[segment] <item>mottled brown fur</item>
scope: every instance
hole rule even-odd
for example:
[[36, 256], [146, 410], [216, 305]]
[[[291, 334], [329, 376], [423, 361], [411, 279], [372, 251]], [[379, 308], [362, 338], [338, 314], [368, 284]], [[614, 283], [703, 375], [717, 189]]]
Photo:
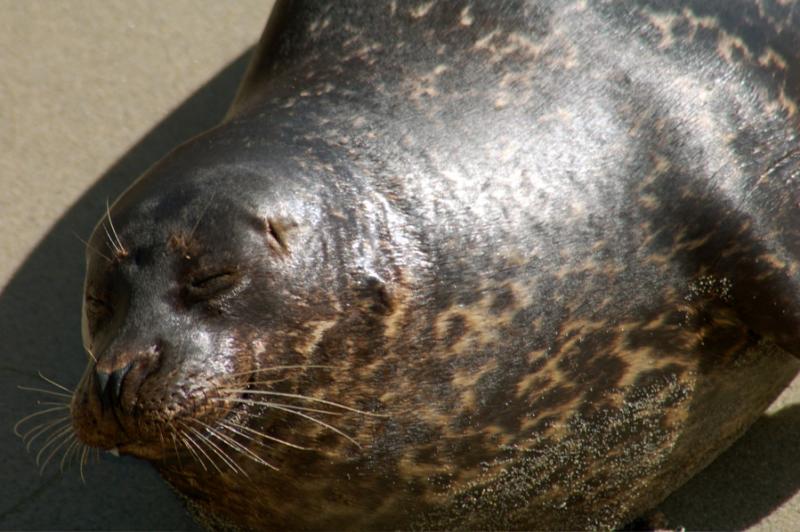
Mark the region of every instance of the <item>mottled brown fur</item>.
[[[578, 529], [618, 527], [658, 503], [740, 435], [797, 372], [800, 340], [797, 108], [800, 37], [780, 17], [800, 23], [792, 2], [623, 2], [510, 0], [463, 2], [303, 3], [279, 4], [226, 122], [178, 149], [132, 186], [109, 214], [130, 254], [112, 263], [91, 253], [105, 244], [99, 227], [90, 243], [87, 289], [107, 312], [87, 312], [86, 347], [97, 354], [72, 404], [76, 430], [83, 441], [150, 459], [212, 527], [299, 529]], [[120, 385], [115, 398], [104, 382]]]

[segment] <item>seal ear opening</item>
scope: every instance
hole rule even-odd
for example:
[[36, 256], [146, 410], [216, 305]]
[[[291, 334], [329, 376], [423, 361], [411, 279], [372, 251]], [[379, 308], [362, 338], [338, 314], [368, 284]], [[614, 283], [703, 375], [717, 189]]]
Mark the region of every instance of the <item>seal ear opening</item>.
[[394, 310], [394, 302], [389, 290], [384, 281], [376, 276], [370, 275], [359, 288], [358, 293], [360, 299], [371, 313], [382, 315], [388, 315]]

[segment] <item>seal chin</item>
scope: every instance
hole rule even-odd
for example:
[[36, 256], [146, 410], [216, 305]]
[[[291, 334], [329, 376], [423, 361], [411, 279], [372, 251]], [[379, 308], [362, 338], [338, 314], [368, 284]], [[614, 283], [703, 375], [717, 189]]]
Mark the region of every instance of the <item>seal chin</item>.
[[161, 444], [156, 444], [153, 442], [135, 442], [118, 446], [108, 450], [113, 454], [124, 454], [147, 460], [163, 460], [174, 454], [174, 450]]

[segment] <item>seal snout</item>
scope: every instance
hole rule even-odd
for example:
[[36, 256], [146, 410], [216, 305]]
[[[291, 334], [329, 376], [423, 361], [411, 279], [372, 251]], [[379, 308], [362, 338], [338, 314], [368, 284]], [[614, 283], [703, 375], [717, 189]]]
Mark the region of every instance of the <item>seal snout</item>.
[[78, 437], [85, 443], [97, 447], [109, 449], [142, 437], [132, 421], [135, 417], [143, 385], [151, 375], [157, 372], [161, 364], [161, 349], [159, 345], [153, 345], [146, 349], [126, 351], [112, 356], [101, 357], [87, 369], [86, 373], [73, 398], [72, 409], [73, 423]]
[[145, 350], [130, 352], [126, 352], [114, 357], [102, 358], [95, 363], [94, 372], [95, 391], [103, 409], [117, 408], [126, 411], [131, 411], [136, 402], [138, 391], [146, 378], [158, 368], [161, 354], [161, 349], [159, 345], [154, 345]]

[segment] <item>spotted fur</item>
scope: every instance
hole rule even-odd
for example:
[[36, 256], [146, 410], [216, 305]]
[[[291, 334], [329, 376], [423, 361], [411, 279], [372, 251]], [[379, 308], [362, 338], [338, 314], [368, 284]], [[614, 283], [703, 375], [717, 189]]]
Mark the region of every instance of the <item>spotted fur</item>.
[[[618, 527], [655, 505], [717, 455], [747, 428], [797, 372], [800, 323], [800, 201], [797, 97], [800, 86], [800, 14], [794, 1], [430, 1], [279, 3], [231, 111], [223, 125], [181, 147], [137, 182], [110, 210], [117, 232], [129, 253], [113, 263], [91, 254], [105, 238], [100, 227], [91, 240], [87, 289], [109, 292], [119, 315], [85, 338], [96, 356], [73, 403], [76, 429], [84, 441], [148, 457], [211, 525], [250, 528], [586, 529]], [[114, 410], [117, 422], [93, 400], [96, 368], [117, 363], [155, 341], [163, 345], [159, 369], [142, 370], [140, 397]], [[216, 435], [241, 474], [207, 443], [229, 421], [303, 449], [226, 432], [236, 445]], [[203, 296], [222, 286], [225, 292], [187, 303], [178, 286], [191, 286]], [[155, 434], [194, 439], [194, 445], [163, 445]], [[283, 410], [267, 404], [265, 396], [293, 402]], [[248, 448], [278, 471], [247, 457], [237, 446]], [[179, 429], [194, 418], [206, 424], [189, 432]], [[325, 425], [296, 412], [325, 416]], [[159, 320], [154, 333], [140, 325]]]

